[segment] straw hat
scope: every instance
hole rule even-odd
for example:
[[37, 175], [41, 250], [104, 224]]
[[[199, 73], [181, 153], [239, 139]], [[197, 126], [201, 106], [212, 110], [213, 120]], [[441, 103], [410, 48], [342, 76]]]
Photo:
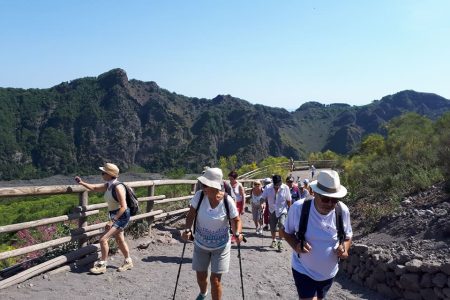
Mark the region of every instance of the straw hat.
[[337, 172], [333, 170], [324, 170], [319, 173], [317, 180], [313, 181], [310, 185], [312, 189], [315, 193], [333, 198], [343, 198], [347, 193], [347, 189], [340, 184], [339, 176]]
[[221, 187], [223, 175], [222, 170], [219, 168], [210, 168], [205, 170], [205, 173], [201, 176], [197, 178], [201, 183], [205, 185], [216, 189], [221, 190], [222, 187]]
[[115, 164], [109, 163], [105, 163], [103, 167], [99, 167], [100, 170], [113, 177], [118, 177], [119, 175], [119, 169]]

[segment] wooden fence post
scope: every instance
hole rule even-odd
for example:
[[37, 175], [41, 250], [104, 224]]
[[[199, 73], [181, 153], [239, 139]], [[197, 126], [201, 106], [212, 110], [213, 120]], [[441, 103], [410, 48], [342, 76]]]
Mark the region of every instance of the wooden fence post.
[[[148, 196], [152, 197], [153, 196], [155, 195], [155, 186], [154, 184], [148, 187]], [[146, 207], [146, 213], [151, 212], [154, 206], [154, 201], [148, 201]], [[149, 228], [150, 227], [154, 220], [154, 217], [147, 217], [146, 220], [148, 224]]]
[[[85, 191], [79, 194], [79, 205], [82, 207], [86, 207], [88, 204], [88, 191]], [[78, 221], [78, 228], [82, 228], [87, 226], [87, 217], [80, 217]], [[85, 247], [87, 244], [87, 239], [85, 238], [79, 240], [79, 248]]]

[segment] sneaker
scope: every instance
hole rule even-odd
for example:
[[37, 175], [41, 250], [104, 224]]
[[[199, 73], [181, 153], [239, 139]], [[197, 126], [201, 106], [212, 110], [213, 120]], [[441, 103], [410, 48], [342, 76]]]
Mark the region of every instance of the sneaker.
[[271, 246], [270, 244], [270, 248], [276, 248], [277, 244], [277, 242], [276, 241], [272, 241]]
[[256, 228], [256, 235], [259, 235], [260, 233], [260, 229], [258, 228]]
[[127, 270], [131, 270], [129, 269], [133, 268], [133, 264], [131, 259], [127, 260], [125, 260], [124, 264], [116, 270], [119, 272], [122, 272]]
[[265, 225], [263, 228], [264, 231], [268, 231], [269, 229], [268, 225]]
[[207, 294], [204, 295], [200, 293], [199, 294], [196, 299], [197, 300], [202, 300], [206, 299], [207, 295]]
[[280, 252], [284, 249], [282, 241], [278, 241], [277, 245], [278, 249], [278, 252]]
[[96, 262], [92, 268], [90, 270], [91, 273], [96, 274], [102, 274], [106, 272], [106, 263], [104, 263]]

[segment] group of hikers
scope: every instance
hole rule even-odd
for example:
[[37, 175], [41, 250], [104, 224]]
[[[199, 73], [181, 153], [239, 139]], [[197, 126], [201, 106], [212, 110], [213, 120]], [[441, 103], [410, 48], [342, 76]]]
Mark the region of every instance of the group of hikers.
[[[257, 236], [263, 234], [264, 230], [270, 229], [272, 241], [269, 247], [283, 251], [283, 238], [292, 250], [291, 266], [294, 281], [300, 299], [324, 299], [338, 271], [338, 260], [347, 258], [352, 238], [349, 208], [340, 200], [347, 194], [347, 189], [341, 185], [338, 173], [333, 170], [322, 170], [311, 183], [307, 178], [296, 183], [293, 176], [289, 175], [283, 184], [281, 176], [276, 174], [261, 181], [254, 181], [250, 196], [251, 210]], [[196, 300], [206, 299], [208, 292], [208, 271], [210, 270], [211, 299], [222, 299], [221, 275], [229, 271], [231, 244], [236, 243], [240, 252], [240, 244], [245, 238], [242, 232], [241, 216], [245, 211], [246, 199], [244, 187], [236, 180], [238, 175], [234, 170], [228, 174], [229, 183], [223, 180], [222, 170], [218, 168], [206, 168], [198, 180], [195, 193], [191, 200], [182, 236], [184, 242], [193, 241], [194, 245], [192, 261], [192, 268], [196, 273], [197, 281], [200, 291]], [[101, 258], [89, 271], [95, 274], [105, 273], [108, 255], [108, 239], [114, 236], [125, 259], [118, 271], [124, 271], [132, 268], [133, 264], [123, 232], [130, 219], [130, 213], [125, 201], [126, 193], [124, 186], [118, 181], [119, 169], [115, 164], [107, 163], [100, 169], [105, 183], [96, 185], [85, 182], [79, 177], [75, 178], [77, 182], [92, 191], [104, 192], [104, 198], [108, 205], [110, 219], [100, 240], [101, 250]]]

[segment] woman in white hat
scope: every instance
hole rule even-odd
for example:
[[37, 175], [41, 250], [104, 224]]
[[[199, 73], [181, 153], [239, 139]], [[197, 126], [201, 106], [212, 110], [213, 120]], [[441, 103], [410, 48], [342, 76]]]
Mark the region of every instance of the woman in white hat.
[[191, 228], [196, 217], [195, 225], [193, 229], [195, 234], [192, 268], [197, 273], [197, 282], [199, 286], [200, 292], [196, 299], [199, 300], [205, 299], [208, 291], [208, 269], [211, 265], [211, 274], [210, 278], [212, 299], [222, 299], [222, 292], [221, 277], [223, 273], [227, 273], [229, 268], [231, 242], [230, 239], [230, 226], [238, 244], [244, 239], [241, 233], [242, 226], [236, 204], [230, 196], [224, 198], [225, 194], [222, 190], [223, 175], [221, 169], [217, 168], [209, 168], [198, 179], [202, 184], [202, 190], [196, 192], [190, 203], [190, 209], [186, 219], [186, 229], [181, 236], [187, 241], [191, 240], [194, 236]]
[[125, 258], [123, 265], [116, 270], [119, 271], [125, 271], [132, 268], [133, 264], [129, 252], [129, 248], [124, 237], [124, 228], [128, 225], [130, 218], [130, 210], [127, 206], [126, 201], [126, 191], [124, 186], [117, 179], [119, 175], [119, 169], [115, 164], [109, 163], [105, 163], [103, 167], [98, 167], [102, 172], [102, 179], [107, 182], [103, 184], [90, 184], [84, 181], [78, 176], [74, 178], [79, 184], [91, 191], [100, 192], [104, 192], [104, 198], [108, 205], [109, 215], [110, 220], [108, 222], [105, 227], [105, 232], [100, 239], [101, 253], [101, 259], [95, 263], [93, 268], [89, 271], [94, 274], [101, 274], [106, 272], [107, 263], [109, 248], [108, 241], [110, 237], [115, 237], [118, 246]]

